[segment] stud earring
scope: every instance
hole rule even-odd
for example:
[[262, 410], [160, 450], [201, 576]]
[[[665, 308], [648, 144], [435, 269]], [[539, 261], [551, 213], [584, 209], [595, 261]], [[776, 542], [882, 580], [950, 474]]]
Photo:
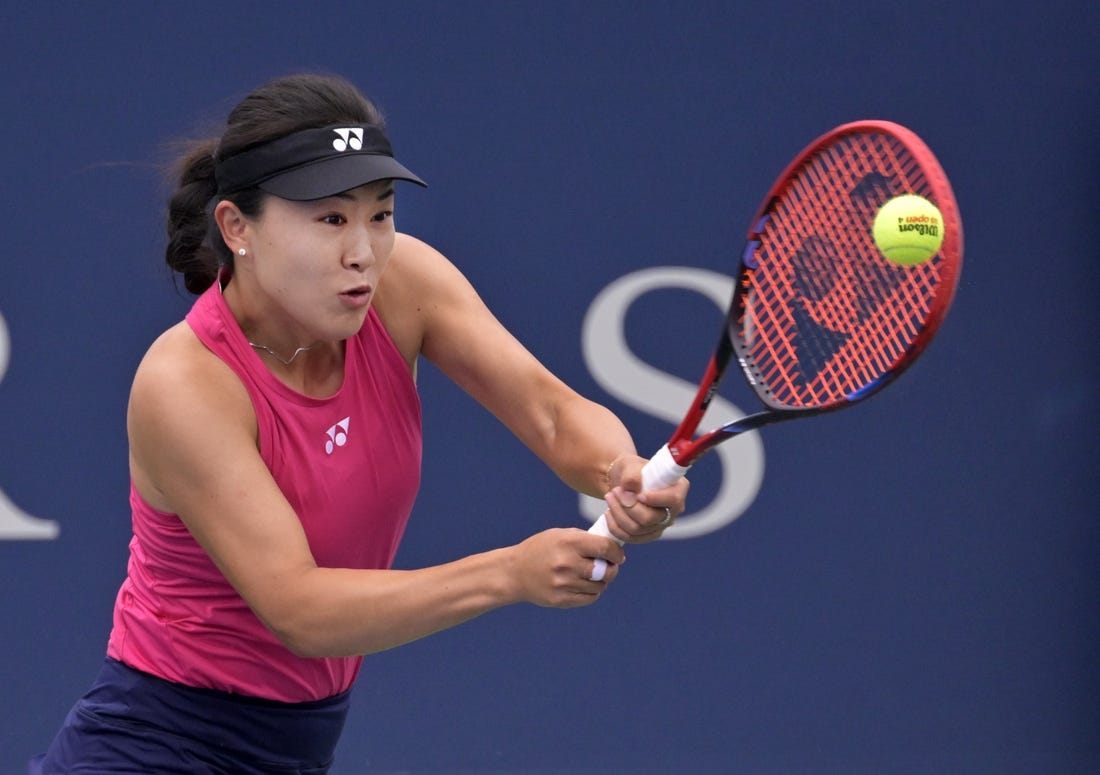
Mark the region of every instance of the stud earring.
[[245, 256], [247, 253], [246, 249], [242, 247], [238, 249], [238, 254], [241, 256]]

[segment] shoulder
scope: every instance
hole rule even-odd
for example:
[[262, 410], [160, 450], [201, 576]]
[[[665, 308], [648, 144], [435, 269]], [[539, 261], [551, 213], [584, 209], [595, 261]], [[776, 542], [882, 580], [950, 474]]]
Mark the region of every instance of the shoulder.
[[394, 247], [374, 301], [374, 307], [391, 337], [410, 364], [422, 353], [425, 339], [437, 328], [444, 317], [465, 305], [479, 302], [473, 289], [458, 268], [442, 253], [424, 241], [403, 233], [397, 233]]
[[247, 390], [233, 371], [205, 347], [186, 323], [181, 322], [163, 333], [150, 347], [137, 369], [132, 385], [127, 413], [127, 428], [130, 445], [131, 473], [141, 494], [153, 507], [176, 512], [175, 506], [163, 498], [165, 470], [207, 457], [220, 450], [255, 448], [257, 436], [256, 417]]
[[137, 368], [131, 392], [131, 405], [137, 398], [159, 405], [189, 403], [188, 396], [204, 402], [223, 396], [232, 400], [234, 395], [247, 401], [247, 392], [239, 379], [228, 366], [201, 342], [186, 322], [180, 322], [159, 336], [150, 347]]
[[403, 233], [396, 233], [394, 247], [387, 267], [380, 297], [384, 301], [391, 291], [396, 292], [410, 293], [430, 291], [435, 286], [461, 275], [451, 261], [441, 252], [431, 245], [413, 236]]
[[157, 454], [181, 440], [197, 441], [208, 435], [214, 444], [220, 435], [239, 429], [255, 438], [255, 413], [249, 393], [233, 370], [201, 342], [186, 322], [180, 322], [157, 337], [138, 366], [131, 386], [127, 420], [132, 452]]

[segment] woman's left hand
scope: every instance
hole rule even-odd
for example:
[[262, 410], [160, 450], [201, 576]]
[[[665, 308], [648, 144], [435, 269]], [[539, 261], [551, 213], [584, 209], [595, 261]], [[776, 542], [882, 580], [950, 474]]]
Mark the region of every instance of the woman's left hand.
[[611, 533], [621, 541], [629, 543], [643, 543], [657, 540], [685, 509], [685, 503], [690, 484], [684, 477], [668, 487], [643, 491], [641, 470], [648, 460], [638, 456], [628, 455], [616, 459], [608, 469], [609, 489], [603, 498], [607, 504], [606, 520]]

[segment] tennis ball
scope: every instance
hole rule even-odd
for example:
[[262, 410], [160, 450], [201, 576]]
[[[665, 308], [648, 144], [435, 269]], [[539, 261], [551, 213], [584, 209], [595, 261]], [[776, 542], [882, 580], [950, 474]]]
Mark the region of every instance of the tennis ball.
[[917, 265], [929, 259], [937, 253], [944, 239], [944, 226], [941, 212], [936, 206], [923, 197], [913, 194], [905, 194], [890, 199], [881, 207], [875, 217], [873, 225], [873, 237], [876, 245], [885, 258], [896, 264], [907, 266]]

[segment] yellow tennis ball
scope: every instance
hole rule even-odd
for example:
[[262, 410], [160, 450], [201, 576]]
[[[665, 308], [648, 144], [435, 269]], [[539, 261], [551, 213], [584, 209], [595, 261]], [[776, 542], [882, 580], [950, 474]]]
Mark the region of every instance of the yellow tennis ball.
[[944, 238], [943, 218], [939, 209], [926, 198], [913, 194], [905, 194], [890, 199], [881, 207], [875, 217], [873, 227], [873, 237], [876, 245], [885, 258], [896, 264], [908, 266], [920, 264], [935, 255], [941, 246]]

